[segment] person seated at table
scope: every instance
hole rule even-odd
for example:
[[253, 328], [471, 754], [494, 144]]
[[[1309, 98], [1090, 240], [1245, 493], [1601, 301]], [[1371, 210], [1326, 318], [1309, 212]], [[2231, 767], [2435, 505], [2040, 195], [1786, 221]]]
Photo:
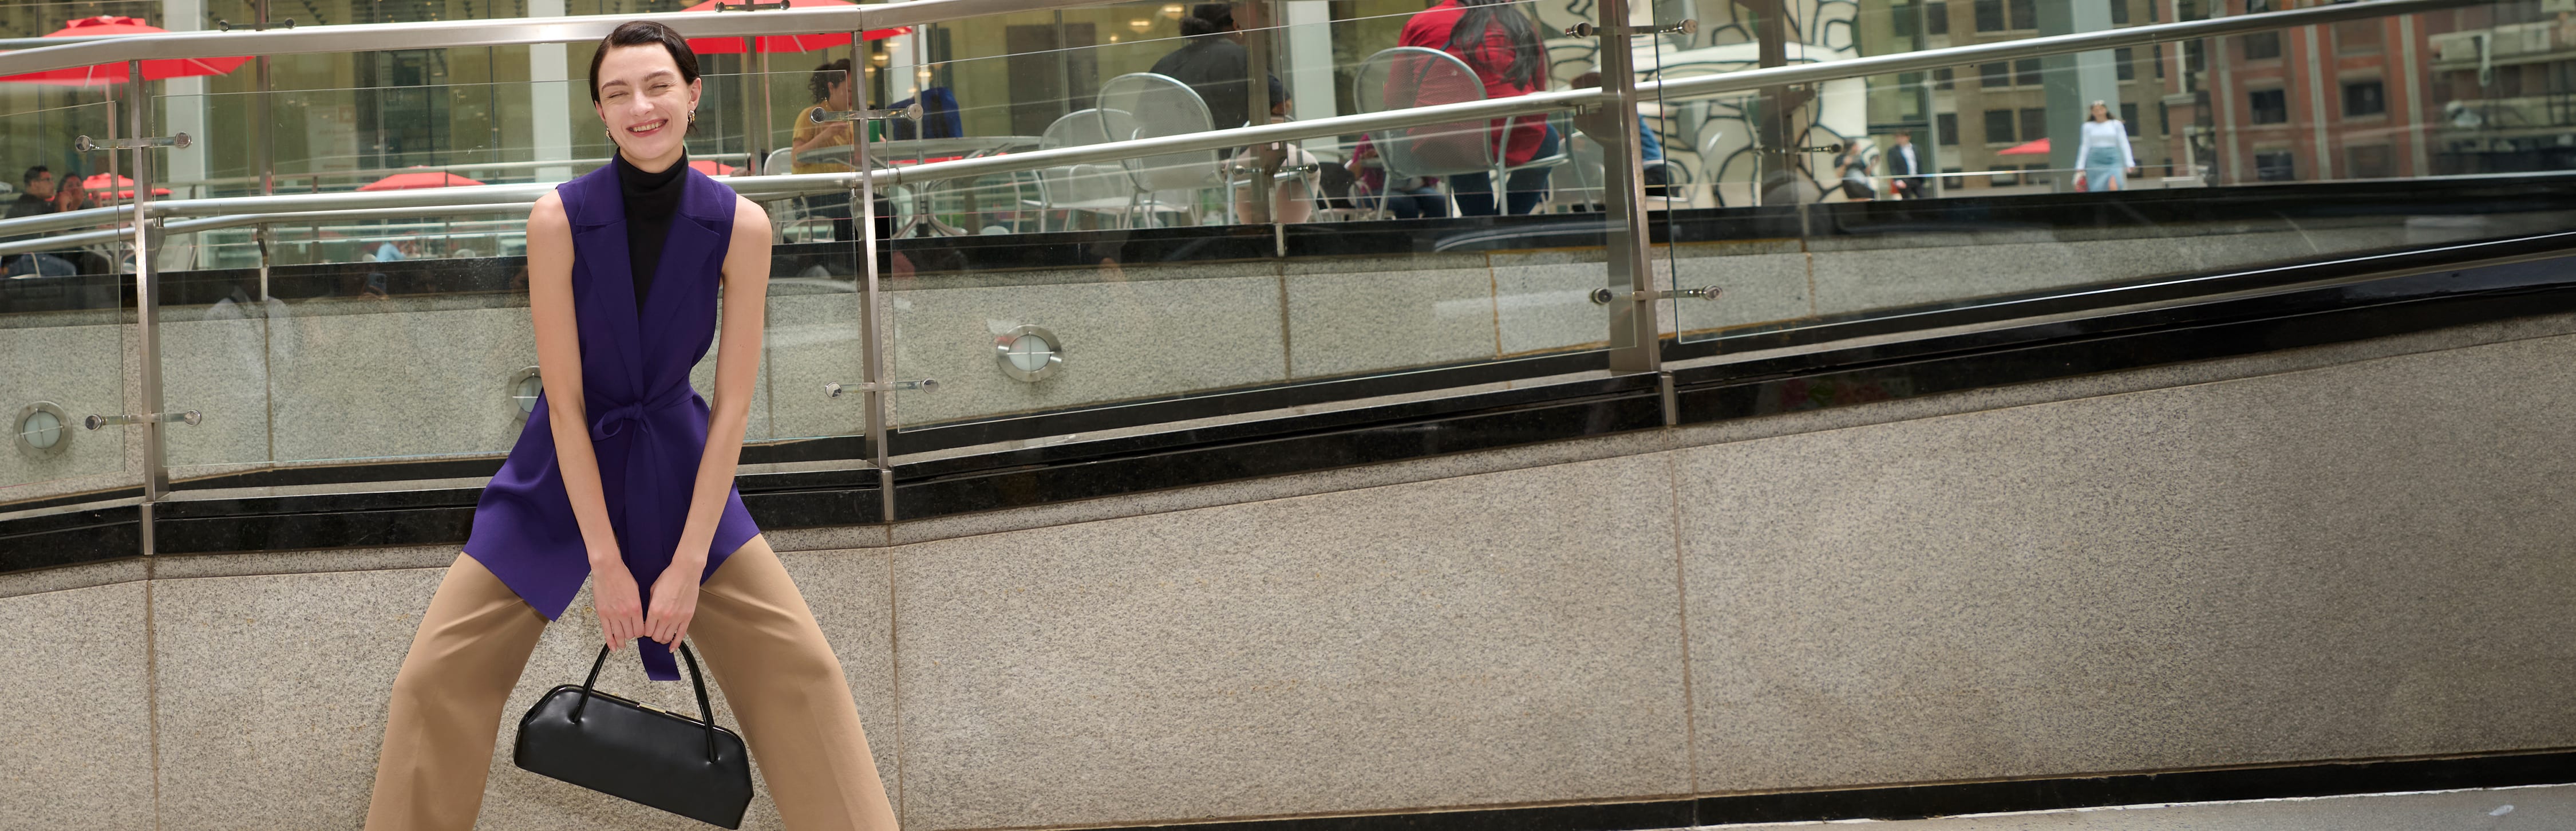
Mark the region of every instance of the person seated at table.
[[[1294, 144], [1275, 143], [1242, 148], [1229, 159], [1230, 177], [1240, 183], [1234, 190], [1235, 211], [1239, 221], [1245, 223], [1302, 223], [1311, 218], [1315, 205], [1314, 195], [1308, 184], [1310, 177], [1305, 175], [1285, 180], [1274, 180], [1267, 211], [1253, 199], [1253, 181], [1261, 168], [1277, 169], [1281, 167], [1318, 166], [1317, 158]], [[1270, 80], [1272, 107], [1269, 123], [1284, 123], [1291, 103], [1279, 81], [1275, 78]]]
[[[16, 218], [79, 210], [91, 207], [82, 181], [76, 176], [56, 180], [47, 166], [39, 165], [27, 169], [22, 177], [23, 191], [6, 212], [5, 218]], [[8, 277], [63, 276], [84, 273], [108, 273], [108, 264], [104, 257], [79, 248], [31, 253], [0, 259], [0, 272]], [[42, 233], [17, 236], [10, 241], [42, 238]]]
[[[1437, 49], [1459, 58], [1480, 79], [1488, 100], [1531, 94], [1545, 88], [1548, 57], [1536, 22], [1507, 0], [1442, 0], [1409, 18], [1399, 33], [1399, 45]], [[1450, 176], [1450, 190], [1463, 215], [1524, 214], [1533, 212], [1548, 197], [1550, 171], [1542, 166], [1511, 171], [1502, 184], [1503, 195], [1498, 205], [1491, 174], [1477, 172]], [[1517, 166], [1558, 153], [1560, 139], [1544, 114], [1496, 120], [1495, 140], [1502, 146], [1505, 166]]]
[[1439, 192], [1439, 178], [1402, 176], [1390, 178], [1382, 163], [1373, 163], [1379, 156], [1370, 137], [1364, 134], [1344, 165], [1354, 179], [1353, 200], [1361, 209], [1376, 210], [1382, 206], [1387, 213], [1399, 219], [1447, 216], [1447, 199]]
[[[854, 75], [850, 59], [843, 58], [822, 63], [810, 76], [808, 90], [814, 102], [795, 116], [792, 129], [791, 170], [794, 174], [845, 173], [855, 169], [846, 163], [819, 158], [809, 161], [808, 152], [850, 147], [854, 131], [852, 122], [840, 121], [816, 123], [812, 116], [819, 111], [846, 111], [854, 109]], [[831, 220], [834, 240], [847, 241], [857, 237], [848, 194], [844, 191], [803, 197], [808, 215]], [[889, 213], [881, 199], [880, 218]]]
[[[1148, 71], [1176, 79], [1196, 91], [1207, 107], [1213, 129], [1230, 129], [1250, 124], [1248, 53], [1242, 42], [1243, 35], [1234, 18], [1234, 5], [1222, 3], [1204, 3], [1192, 7], [1188, 16], [1180, 19], [1180, 28], [1188, 43], [1158, 60]], [[1281, 96], [1273, 94], [1272, 101], [1279, 101]]]

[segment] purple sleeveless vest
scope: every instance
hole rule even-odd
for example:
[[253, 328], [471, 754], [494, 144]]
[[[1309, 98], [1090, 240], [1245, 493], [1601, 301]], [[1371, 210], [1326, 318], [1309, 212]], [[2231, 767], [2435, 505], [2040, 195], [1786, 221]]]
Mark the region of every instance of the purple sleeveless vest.
[[[721, 263], [728, 251], [737, 195], [694, 169], [684, 173], [684, 190], [644, 307], [636, 308], [620, 185], [612, 164], [556, 187], [573, 231], [572, 279], [586, 407], [608, 515], [623, 557], [648, 605], [654, 580], [669, 566], [685, 521], [709, 425], [708, 406], [689, 384], [689, 373], [714, 342]], [[586, 549], [560, 473], [543, 395], [504, 464], [482, 492], [464, 550], [549, 620], [560, 617], [589, 575]], [[713, 573], [731, 553], [759, 533], [735, 490], [728, 490], [700, 581]], [[680, 679], [668, 648], [639, 638], [639, 655], [653, 680]]]

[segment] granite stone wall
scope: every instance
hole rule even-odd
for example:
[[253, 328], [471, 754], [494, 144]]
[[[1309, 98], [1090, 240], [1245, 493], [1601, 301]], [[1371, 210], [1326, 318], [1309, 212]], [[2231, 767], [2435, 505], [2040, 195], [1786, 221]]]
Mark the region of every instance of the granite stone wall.
[[[907, 829], [1027, 828], [1392, 811], [2501, 751], [2576, 745], [2576, 521], [2564, 508], [2576, 494], [2576, 318], [2548, 318], [2179, 366], [837, 534], [772, 534], [840, 656]], [[451, 549], [173, 556], [0, 577], [0, 697], [21, 708], [0, 742], [0, 828], [350, 828], [363, 816], [387, 689]], [[511, 768], [496, 752], [482, 828], [685, 828], [689, 825]], [[592, 627], [576, 618], [550, 627], [510, 707], [582, 671]], [[686, 706], [685, 684], [649, 684], [620, 660], [602, 684], [664, 706]], [[779, 827], [765, 800], [745, 827]]]

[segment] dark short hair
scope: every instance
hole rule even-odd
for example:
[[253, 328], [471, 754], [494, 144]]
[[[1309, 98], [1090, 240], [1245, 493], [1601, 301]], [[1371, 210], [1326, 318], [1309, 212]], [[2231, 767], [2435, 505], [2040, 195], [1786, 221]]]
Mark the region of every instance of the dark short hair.
[[824, 63], [816, 69], [809, 79], [809, 90], [814, 101], [821, 102], [828, 99], [830, 87], [850, 76], [852, 67], [851, 59], [843, 58]]
[[26, 169], [22, 177], [22, 184], [32, 184], [39, 176], [51, 174], [50, 168], [45, 165], [35, 165]]
[[698, 59], [684, 37], [665, 24], [647, 20], [639, 20], [620, 24], [600, 42], [590, 64], [590, 90], [595, 105], [600, 101], [598, 74], [605, 56], [612, 48], [659, 44], [663, 46], [673, 59], [684, 83], [697, 81], [700, 76]]
[[1232, 3], [1203, 3], [1192, 6], [1188, 16], [1180, 20], [1180, 30], [1184, 36], [1196, 38], [1220, 33], [1235, 28], [1234, 7]]

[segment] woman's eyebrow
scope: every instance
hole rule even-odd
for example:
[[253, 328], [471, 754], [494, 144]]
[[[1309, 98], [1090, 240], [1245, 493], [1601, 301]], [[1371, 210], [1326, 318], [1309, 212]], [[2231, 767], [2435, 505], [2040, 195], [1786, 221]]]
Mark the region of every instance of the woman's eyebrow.
[[[650, 81], [665, 76], [674, 75], [673, 70], [665, 69], [655, 69], [638, 81]], [[621, 79], [616, 79], [605, 82], [600, 86], [604, 90], [613, 86], [628, 85], [628, 81]]]

